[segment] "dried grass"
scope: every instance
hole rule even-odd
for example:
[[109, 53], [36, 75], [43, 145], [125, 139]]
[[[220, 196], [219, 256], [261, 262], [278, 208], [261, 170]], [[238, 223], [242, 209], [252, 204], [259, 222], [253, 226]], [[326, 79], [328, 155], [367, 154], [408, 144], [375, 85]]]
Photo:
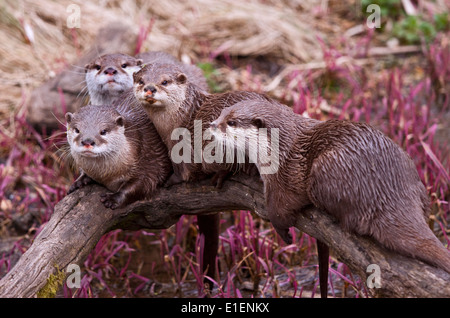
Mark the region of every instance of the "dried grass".
[[[197, 0], [194, 5], [186, 5], [176, 1], [168, 1], [162, 2], [152, 8], [157, 14], [168, 16], [170, 12], [186, 12], [181, 17], [176, 27], [182, 34], [182, 41], [187, 43], [187, 47], [196, 51], [196, 42], [207, 43], [213, 53], [218, 54], [225, 51], [233, 55], [249, 56], [254, 55], [269, 55], [283, 59], [290, 62], [307, 61], [318, 58], [321, 56], [315, 33], [312, 29], [314, 22], [308, 13], [299, 11], [290, 6], [281, 6], [275, 2], [263, 4], [259, 1], [246, 1], [226, 0], [218, 2], [207, 0]], [[167, 6], [167, 2], [173, 5]]]
[[[266, 55], [290, 63], [307, 62], [321, 58], [321, 51], [317, 42], [310, 11], [319, 1], [315, 0], [308, 1], [288, 0], [282, 2], [276, 1], [203, 0], [191, 1], [172, 0], [147, 2], [126, 0], [122, 1], [103, 1], [97, 3], [69, 0], [56, 1], [46, 0], [39, 1], [25, 0], [18, 1], [8, 0], [0, 6], [0, 114], [13, 110], [23, 102], [23, 97], [29, 96], [30, 91], [59, 72], [90, 47], [99, 28], [113, 21], [118, 21], [129, 26], [137, 34], [141, 27], [146, 27], [151, 19], [156, 19], [150, 35], [143, 43], [143, 50], [165, 50], [180, 57], [185, 54], [195, 61], [201, 58], [208, 58], [211, 51], [215, 55], [225, 52], [238, 56]], [[67, 20], [71, 13], [67, 8], [72, 4], [78, 5], [81, 10], [80, 29], [71, 29], [67, 27]]]

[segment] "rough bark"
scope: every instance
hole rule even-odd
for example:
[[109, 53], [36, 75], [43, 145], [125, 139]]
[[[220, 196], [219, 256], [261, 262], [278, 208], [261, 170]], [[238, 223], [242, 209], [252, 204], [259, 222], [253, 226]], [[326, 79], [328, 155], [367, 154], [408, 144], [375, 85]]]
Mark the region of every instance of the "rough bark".
[[[242, 176], [237, 176], [228, 181], [220, 191], [210, 186], [208, 180], [194, 184], [180, 184], [167, 189], [160, 189], [151, 201], [141, 201], [119, 210], [112, 210], [104, 208], [98, 196], [106, 190], [98, 185], [88, 186], [69, 195], [56, 205], [53, 215], [31, 246], [9, 273], [0, 280], [0, 297], [35, 297], [47, 282], [51, 274], [55, 274], [57, 268], [64, 271], [69, 264], [77, 264], [81, 265], [103, 234], [113, 229], [119, 228], [133, 230], [144, 228], [151, 229], [162, 229], [174, 225], [182, 214], [195, 214], [231, 210], [250, 210], [267, 220], [261, 182]], [[335, 221], [323, 212], [312, 208], [298, 215], [296, 227], [329, 245], [341, 261], [348, 265], [352, 272], [365, 280], [372, 273], [366, 273], [368, 264], [376, 264], [380, 267], [381, 287], [369, 289], [373, 296], [390, 297], [450, 297], [450, 274], [427, 265], [417, 260], [398, 255], [381, 247], [371, 239], [354, 235], [343, 231]]]

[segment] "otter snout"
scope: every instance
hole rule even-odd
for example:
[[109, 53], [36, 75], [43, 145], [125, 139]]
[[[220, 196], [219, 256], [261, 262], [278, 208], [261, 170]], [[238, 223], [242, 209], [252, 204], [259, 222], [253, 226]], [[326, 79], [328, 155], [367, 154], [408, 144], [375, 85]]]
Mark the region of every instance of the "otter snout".
[[87, 139], [83, 139], [81, 142], [82, 145], [87, 148], [93, 147], [95, 145], [95, 141], [89, 138], [85, 138]]
[[151, 95], [157, 92], [157, 90], [153, 85], [149, 85], [144, 87], [144, 91], [146, 94], [147, 95]]
[[113, 75], [117, 74], [118, 71], [115, 69], [111, 67], [109, 67], [105, 69], [103, 73], [106, 75]]

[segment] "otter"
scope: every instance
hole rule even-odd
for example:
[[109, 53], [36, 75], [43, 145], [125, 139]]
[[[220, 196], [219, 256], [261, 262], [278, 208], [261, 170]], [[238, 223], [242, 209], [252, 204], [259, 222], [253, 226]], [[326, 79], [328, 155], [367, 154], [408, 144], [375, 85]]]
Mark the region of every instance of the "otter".
[[67, 123], [67, 138], [70, 149], [70, 153], [76, 165], [82, 172], [79, 178], [73, 183], [68, 192], [70, 193], [94, 181], [103, 185], [110, 191], [101, 196], [101, 200], [106, 207], [113, 209], [120, 208], [135, 201], [150, 198], [158, 186], [163, 184], [171, 172], [171, 162], [165, 146], [162, 142], [155, 128], [142, 110], [131, 108], [124, 104], [118, 105], [88, 105], [83, 107], [75, 113], [68, 112], [65, 116]]
[[141, 69], [143, 61], [130, 56], [129, 55], [117, 53], [118, 54], [106, 54], [98, 57], [90, 63], [85, 65], [85, 79], [90, 98], [90, 104], [99, 105], [110, 105], [116, 102], [122, 94], [131, 88], [133, 83], [132, 77], [133, 73]]
[[228, 164], [225, 159], [212, 162], [207, 162], [198, 156], [199, 152], [195, 152], [195, 130], [200, 125], [201, 151], [205, 151], [206, 147], [211, 141], [201, 138], [211, 122], [218, 117], [223, 109], [240, 101], [256, 99], [268, 102], [272, 101], [267, 95], [252, 92], [240, 91], [212, 94], [200, 90], [192, 78], [186, 75], [177, 65], [154, 63], [145, 66], [133, 75], [134, 81], [133, 89], [135, 98], [147, 113], [173, 157], [172, 149], [180, 142], [171, 138], [175, 129], [186, 128], [191, 137], [191, 158], [173, 164], [174, 174], [169, 178], [168, 185], [184, 181], [192, 181], [213, 176], [213, 181], [219, 189], [222, 185], [224, 180], [230, 173], [241, 170], [248, 173], [252, 173], [251, 165], [245, 163], [233, 164]]
[[[133, 81], [132, 74], [138, 70], [146, 63], [164, 63], [173, 65], [178, 67], [191, 77], [195, 83], [197, 90], [203, 92], [208, 91], [208, 86], [205, 78], [201, 70], [197, 66], [182, 63], [170, 54], [159, 51], [151, 51], [138, 54], [134, 58], [124, 54], [108, 54], [100, 57], [86, 65], [86, 81], [91, 99], [91, 104], [117, 104], [121, 107], [129, 107], [135, 103], [134, 96], [132, 90]], [[197, 218], [199, 233], [204, 235], [206, 244], [203, 255], [203, 271], [207, 270], [207, 275], [211, 277], [215, 277], [215, 260], [218, 252], [220, 217], [218, 213], [212, 214], [198, 215]], [[150, 130], [152, 134], [157, 134], [158, 136], [150, 136], [150, 139], [162, 143], [157, 131], [154, 128], [153, 123], [150, 122], [143, 125], [151, 125]], [[74, 185], [82, 184], [89, 180], [81, 177]], [[148, 118], [145, 112], [139, 115]], [[145, 169], [146, 165], [141, 168]], [[157, 147], [162, 146], [158, 144]]]
[[144, 64], [153, 64], [153, 63], [177, 65], [180, 69], [192, 79], [192, 83], [196, 85], [200, 90], [207, 92], [209, 89], [207, 82], [202, 70], [198, 67], [196, 65], [183, 63], [178, 60], [173, 56], [165, 52], [159, 51], [147, 51], [136, 55], [136, 58], [142, 60]]
[[99, 105], [110, 105], [126, 97], [133, 84], [133, 73], [138, 72], [145, 63], [167, 63], [179, 66], [185, 72], [194, 78], [199, 89], [207, 91], [208, 87], [206, 81], [200, 69], [194, 65], [190, 65], [179, 62], [176, 58], [167, 53], [159, 51], [151, 51], [139, 54], [135, 57], [119, 53], [102, 55], [91, 62], [85, 65], [85, 79], [90, 98], [90, 104]]
[[[197, 120], [202, 122], [201, 134], [205, 131], [211, 121], [217, 117], [223, 108], [242, 100], [259, 98], [263, 100], [270, 100], [265, 96], [260, 94], [248, 92], [232, 92], [220, 94], [211, 94], [202, 89], [198, 84], [198, 80], [195, 76], [191, 76], [177, 65], [164, 63], [152, 63], [145, 66], [133, 75], [134, 82], [133, 89], [135, 99], [138, 103], [133, 103], [130, 99], [128, 103], [145, 109], [171, 154], [178, 141], [171, 139], [172, 132], [177, 128], [185, 128], [190, 132], [190, 136], [194, 136], [194, 132]], [[228, 165], [224, 163], [209, 163], [195, 160], [196, 153], [191, 152], [190, 162], [173, 163], [174, 172], [165, 184], [166, 187], [180, 182], [200, 180], [213, 175], [212, 182], [220, 189], [224, 181], [230, 173], [241, 170], [249, 174], [255, 174], [257, 168], [246, 164]], [[216, 251], [217, 251], [220, 219], [217, 213], [209, 215], [199, 215], [197, 218], [200, 232], [205, 234], [204, 267], [208, 267], [207, 275], [213, 277]], [[194, 148], [195, 138], [191, 139], [190, 147]], [[201, 143], [202, 149], [206, 146], [207, 140]]]
[[[450, 273], [450, 253], [427, 226], [427, 222], [430, 212], [430, 202], [425, 188], [409, 155], [392, 140], [368, 124], [337, 120], [320, 121], [306, 118], [296, 114], [288, 106], [255, 100], [240, 102], [223, 110], [220, 116], [211, 123], [210, 131], [228, 147], [235, 147], [237, 152], [247, 152], [260, 171], [267, 163], [267, 157], [264, 151], [258, 151], [255, 146], [265, 130], [270, 130], [269, 141], [277, 130], [279, 139], [278, 148], [274, 147], [269, 150], [277, 153], [276, 159], [278, 168], [261, 173], [270, 220], [277, 231], [287, 241], [291, 240], [287, 229], [295, 224], [295, 216], [305, 208], [312, 205], [336, 218], [345, 230], [372, 237], [387, 248], [407, 256], [416, 258]], [[247, 142], [235, 142], [243, 137]]]

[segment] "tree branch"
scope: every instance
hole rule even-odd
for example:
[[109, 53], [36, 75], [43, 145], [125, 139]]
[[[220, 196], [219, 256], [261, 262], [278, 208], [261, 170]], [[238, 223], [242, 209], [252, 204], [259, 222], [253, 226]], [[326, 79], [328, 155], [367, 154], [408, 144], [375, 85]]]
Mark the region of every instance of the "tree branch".
[[[167, 228], [177, 222], [181, 215], [206, 213], [230, 210], [250, 210], [267, 220], [261, 182], [243, 176], [235, 176], [225, 183], [223, 189], [217, 190], [209, 184], [209, 180], [193, 184], [180, 184], [167, 189], [162, 187], [150, 201], [136, 202], [122, 209], [115, 210], [105, 209], [98, 196], [105, 191], [100, 185], [88, 186], [67, 196], [57, 204], [52, 217], [30, 247], [11, 270], [0, 282], [0, 297], [34, 297], [45, 286], [50, 275], [56, 273], [56, 269], [63, 270], [70, 264], [77, 264], [81, 265], [104, 233], [117, 228], [132, 230], [144, 228], [151, 229], [160, 229]], [[352, 272], [365, 279], [372, 273], [366, 273], [368, 264], [377, 264], [381, 271], [381, 288], [368, 289], [374, 296], [391, 297], [450, 297], [450, 274], [416, 260], [401, 256], [386, 250], [370, 239], [344, 232], [334, 220], [326, 214], [316, 209], [311, 209], [299, 214], [296, 227], [329, 245], [341, 261], [348, 265]]]

